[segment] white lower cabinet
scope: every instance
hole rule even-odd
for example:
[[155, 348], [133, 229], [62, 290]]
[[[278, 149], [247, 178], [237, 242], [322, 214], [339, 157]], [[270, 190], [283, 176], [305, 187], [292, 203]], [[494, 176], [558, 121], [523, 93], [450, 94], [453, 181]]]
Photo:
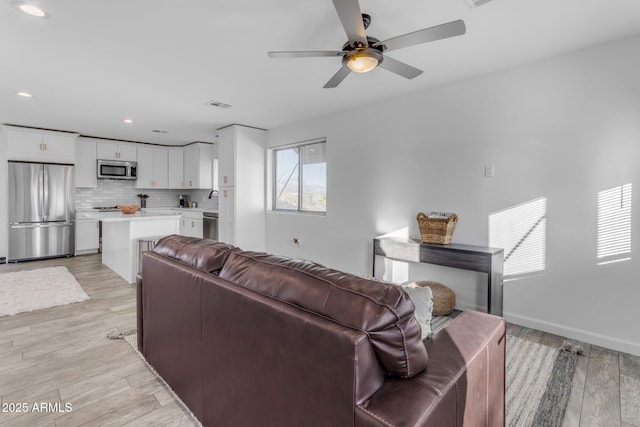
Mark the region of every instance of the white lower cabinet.
[[190, 236], [194, 237], [203, 238], [203, 220], [200, 220], [188, 218], [182, 218], [180, 226], [180, 234], [184, 236]]
[[179, 234], [185, 236], [190, 236], [194, 237], [203, 238], [203, 217], [202, 212], [187, 211], [175, 210], [174, 212], [181, 214], [180, 227]]
[[76, 255], [98, 252], [99, 244], [99, 221], [92, 219], [84, 219], [82, 220], [76, 220], [75, 225], [75, 251]]

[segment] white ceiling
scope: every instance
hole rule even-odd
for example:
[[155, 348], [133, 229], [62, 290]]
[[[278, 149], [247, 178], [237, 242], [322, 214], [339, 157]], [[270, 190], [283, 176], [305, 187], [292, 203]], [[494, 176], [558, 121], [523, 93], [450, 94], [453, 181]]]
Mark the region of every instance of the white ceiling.
[[[361, 75], [352, 74], [336, 89], [321, 88], [340, 66], [340, 58], [269, 59], [267, 50], [340, 50], [346, 38], [331, 0], [90, 0], [33, 0], [52, 16], [45, 19], [30, 17], [13, 8], [8, 0], [0, 3], [0, 121], [4, 123], [78, 132], [85, 135], [180, 146], [193, 141], [215, 141], [216, 129], [233, 122], [267, 129], [309, 118], [586, 47], [640, 34], [640, 0], [495, 0], [471, 10], [464, 0], [361, 0], [361, 10], [372, 15], [373, 21], [366, 33], [381, 40], [457, 19], [464, 19], [468, 32], [462, 36], [395, 51], [388, 55], [425, 71], [412, 81], [380, 69]], [[211, 99], [233, 105], [227, 110], [203, 105]], [[32, 99], [17, 97], [17, 90], [33, 93]], [[133, 118], [134, 124], [122, 123], [123, 118]], [[167, 134], [152, 133], [153, 129], [166, 130]]]

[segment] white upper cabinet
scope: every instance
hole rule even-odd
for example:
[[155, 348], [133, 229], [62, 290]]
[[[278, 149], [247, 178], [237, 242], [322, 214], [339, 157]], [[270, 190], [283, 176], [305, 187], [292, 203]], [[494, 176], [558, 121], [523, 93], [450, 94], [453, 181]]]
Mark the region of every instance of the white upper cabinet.
[[236, 159], [235, 131], [231, 128], [225, 128], [219, 132], [218, 155], [218, 183], [219, 187], [234, 186], [234, 167]]
[[180, 146], [180, 148], [168, 148], [168, 187], [172, 189], [181, 189], [185, 188], [184, 183], [184, 161], [183, 150]]
[[194, 143], [184, 147], [184, 185], [186, 189], [213, 189], [212, 173], [213, 151], [213, 144], [199, 143]]
[[71, 164], [75, 164], [75, 142], [78, 135], [73, 133], [58, 132], [8, 126], [7, 129], [7, 160], [14, 160], [61, 163]]
[[162, 147], [146, 146], [143, 145], [138, 147], [137, 152], [138, 165], [137, 166], [137, 179], [135, 182], [135, 188], [149, 188], [164, 189], [168, 188], [168, 150]]
[[123, 142], [113, 142], [101, 141], [97, 143], [97, 155], [98, 159], [106, 160], [135, 161], [137, 160], [137, 155], [136, 144]]
[[85, 188], [97, 188], [97, 145], [95, 141], [88, 139], [83, 139], [81, 136], [76, 142], [76, 169], [76, 187]]

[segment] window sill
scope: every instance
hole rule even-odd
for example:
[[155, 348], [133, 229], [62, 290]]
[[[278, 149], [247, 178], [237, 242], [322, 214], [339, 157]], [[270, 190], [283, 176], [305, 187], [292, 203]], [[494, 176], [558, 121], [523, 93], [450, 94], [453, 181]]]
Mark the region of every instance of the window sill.
[[302, 211], [274, 210], [268, 210], [267, 212], [268, 214], [281, 215], [300, 215], [304, 216], [321, 217], [326, 217], [326, 212], [312, 212]]

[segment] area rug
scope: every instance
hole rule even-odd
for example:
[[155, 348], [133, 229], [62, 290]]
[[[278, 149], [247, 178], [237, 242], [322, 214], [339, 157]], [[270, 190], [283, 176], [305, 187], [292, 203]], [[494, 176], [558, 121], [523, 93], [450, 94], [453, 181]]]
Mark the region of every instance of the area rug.
[[201, 423], [187, 406], [182, 401], [171, 388], [157, 372], [154, 367], [150, 365], [142, 353], [138, 350], [137, 339], [137, 330], [133, 328], [125, 330], [120, 330], [116, 328], [107, 333], [106, 337], [110, 339], [123, 339], [132, 347], [135, 352], [142, 360], [155, 377], [157, 378], [165, 389], [173, 398], [177, 404], [187, 416], [189, 424], [179, 424], [183, 427], [193, 426], [194, 427], [202, 427]]
[[573, 379], [576, 369], [579, 347], [567, 343], [560, 349], [514, 336], [507, 336], [506, 361], [506, 426], [511, 427], [562, 427], [566, 407], [570, 396]]
[[65, 266], [57, 266], [38, 269], [4, 273], [0, 274], [0, 316], [13, 315], [19, 313], [26, 312], [88, 300], [88, 296]]

